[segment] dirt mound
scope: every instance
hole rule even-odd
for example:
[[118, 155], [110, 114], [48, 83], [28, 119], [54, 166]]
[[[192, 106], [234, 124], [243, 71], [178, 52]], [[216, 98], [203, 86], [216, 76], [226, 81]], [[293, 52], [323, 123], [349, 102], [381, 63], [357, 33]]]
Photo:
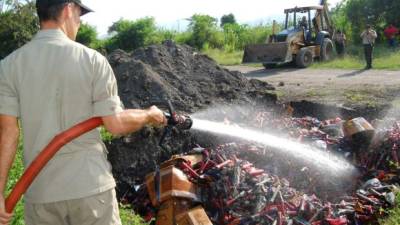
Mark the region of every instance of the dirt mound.
[[276, 102], [276, 96], [270, 94], [266, 94], [265, 90], [275, 90], [272, 86], [267, 83], [256, 80], [248, 80], [239, 72], [233, 72], [223, 68], [216, 64], [213, 60], [206, 56], [197, 52], [192, 48], [186, 45], [177, 45], [171, 42], [167, 42], [162, 45], [154, 45], [147, 48], [142, 48], [137, 50], [130, 54], [124, 52], [120, 50], [113, 52], [109, 57], [109, 61], [113, 68], [118, 81], [120, 95], [124, 104], [128, 108], [146, 107], [152, 104], [162, 104], [167, 99], [171, 100], [176, 109], [186, 112], [194, 112], [211, 104], [226, 103], [238, 104], [239, 103], [250, 103], [254, 104], [255, 100], [265, 104], [270, 104]]
[[[126, 108], [143, 108], [154, 104], [165, 108], [166, 100], [170, 100], [177, 111], [192, 113], [211, 106], [226, 105], [240, 105], [259, 106], [267, 108], [274, 106], [277, 99], [276, 95], [268, 94], [267, 90], [274, 90], [272, 86], [265, 82], [257, 80], [249, 80], [239, 72], [233, 72], [219, 66], [211, 59], [205, 55], [199, 53], [187, 45], [177, 45], [172, 42], [167, 42], [162, 45], [154, 45], [147, 48], [141, 48], [129, 54], [121, 50], [114, 51], [108, 58], [117, 78], [120, 97]], [[154, 170], [154, 161], [161, 161], [167, 159], [173, 154], [189, 150], [196, 144], [206, 144], [211, 141], [209, 135], [177, 130], [175, 129], [167, 139], [163, 149], [157, 146], [163, 130], [146, 128], [129, 137], [117, 139], [108, 144], [110, 162], [113, 166], [113, 172], [118, 184], [118, 191], [120, 196], [125, 194], [126, 190], [131, 190], [134, 183], [141, 182], [146, 174]]]

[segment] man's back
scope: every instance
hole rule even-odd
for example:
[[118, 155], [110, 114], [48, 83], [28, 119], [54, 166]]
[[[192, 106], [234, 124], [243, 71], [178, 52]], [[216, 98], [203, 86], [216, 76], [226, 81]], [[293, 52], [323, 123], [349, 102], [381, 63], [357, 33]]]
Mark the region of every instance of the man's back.
[[[110, 101], [119, 101], [114, 76], [106, 76], [112, 72], [104, 57], [98, 53], [70, 40], [59, 30], [47, 30], [39, 32], [32, 41], [2, 61], [0, 79], [5, 79], [10, 88], [0, 90], [0, 94], [17, 98], [19, 107], [8, 105], [1, 105], [15, 111], [21, 119], [24, 136], [24, 159], [25, 165], [29, 164], [36, 156], [50, 141], [57, 134], [84, 120], [94, 116], [101, 116], [111, 109], [104, 109], [104, 104]], [[98, 130], [94, 130], [80, 137], [64, 147], [60, 151], [39, 176], [28, 191], [26, 199], [33, 202], [49, 202], [82, 197], [91, 194], [106, 190], [115, 186], [110, 170], [110, 166], [105, 157], [105, 149]]]

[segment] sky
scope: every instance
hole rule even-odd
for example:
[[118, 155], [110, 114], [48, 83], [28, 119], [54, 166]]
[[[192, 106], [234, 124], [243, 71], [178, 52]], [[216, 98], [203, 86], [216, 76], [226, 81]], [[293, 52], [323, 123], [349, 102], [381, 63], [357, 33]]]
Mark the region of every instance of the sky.
[[[158, 26], [181, 31], [185, 30], [188, 23], [186, 19], [195, 14], [206, 14], [219, 19], [226, 14], [233, 13], [237, 21], [241, 23], [256, 24], [262, 22], [269, 22], [274, 19], [283, 20], [283, 9], [298, 6], [305, 6], [318, 5], [321, 0], [303, 0], [299, 1], [293, 0], [143, 0], [139, 1], [131, 0], [114, 0], [110, 1], [88, 0], [81, 1], [95, 11], [82, 17], [82, 20], [96, 27], [100, 36], [106, 35], [108, 28], [114, 22], [122, 18], [125, 19], [134, 20], [145, 17], [154, 17]], [[329, 6], [334, 6], [342, 0], [328, 0]]]

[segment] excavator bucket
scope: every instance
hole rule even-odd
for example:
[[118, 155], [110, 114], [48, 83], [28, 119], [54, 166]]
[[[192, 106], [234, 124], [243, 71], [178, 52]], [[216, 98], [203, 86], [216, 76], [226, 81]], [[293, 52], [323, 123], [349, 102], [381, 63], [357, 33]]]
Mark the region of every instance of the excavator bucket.
[[245, 49], [242, 62], [245, 63], [256, 63], [273, 64], [284, 63], [288, 61], [288, 50], [289, 46], [288, 43], [284, 42], [279, 42], [275, 43], [261, 44], [246, 45]]

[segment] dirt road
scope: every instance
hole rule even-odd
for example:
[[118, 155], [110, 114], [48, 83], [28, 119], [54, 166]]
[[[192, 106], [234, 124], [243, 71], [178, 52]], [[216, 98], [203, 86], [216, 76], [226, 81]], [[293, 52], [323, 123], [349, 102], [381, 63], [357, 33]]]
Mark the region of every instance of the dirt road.
[[262, 67], [234, 66], [229, 66], [228, 69], [243, 72], [248, 78], [256, 78], [268, 82], [276, 87], [276, 93], [281, 101], [306, 100], [323, 103], [348, 106], [359, 105], [373, 105], [385, 103], [392, 103], [400, 105], [400, 71], [366, 70], [359, 70], [305, 69], [286, 68], [270, 69], [267, 70]]

